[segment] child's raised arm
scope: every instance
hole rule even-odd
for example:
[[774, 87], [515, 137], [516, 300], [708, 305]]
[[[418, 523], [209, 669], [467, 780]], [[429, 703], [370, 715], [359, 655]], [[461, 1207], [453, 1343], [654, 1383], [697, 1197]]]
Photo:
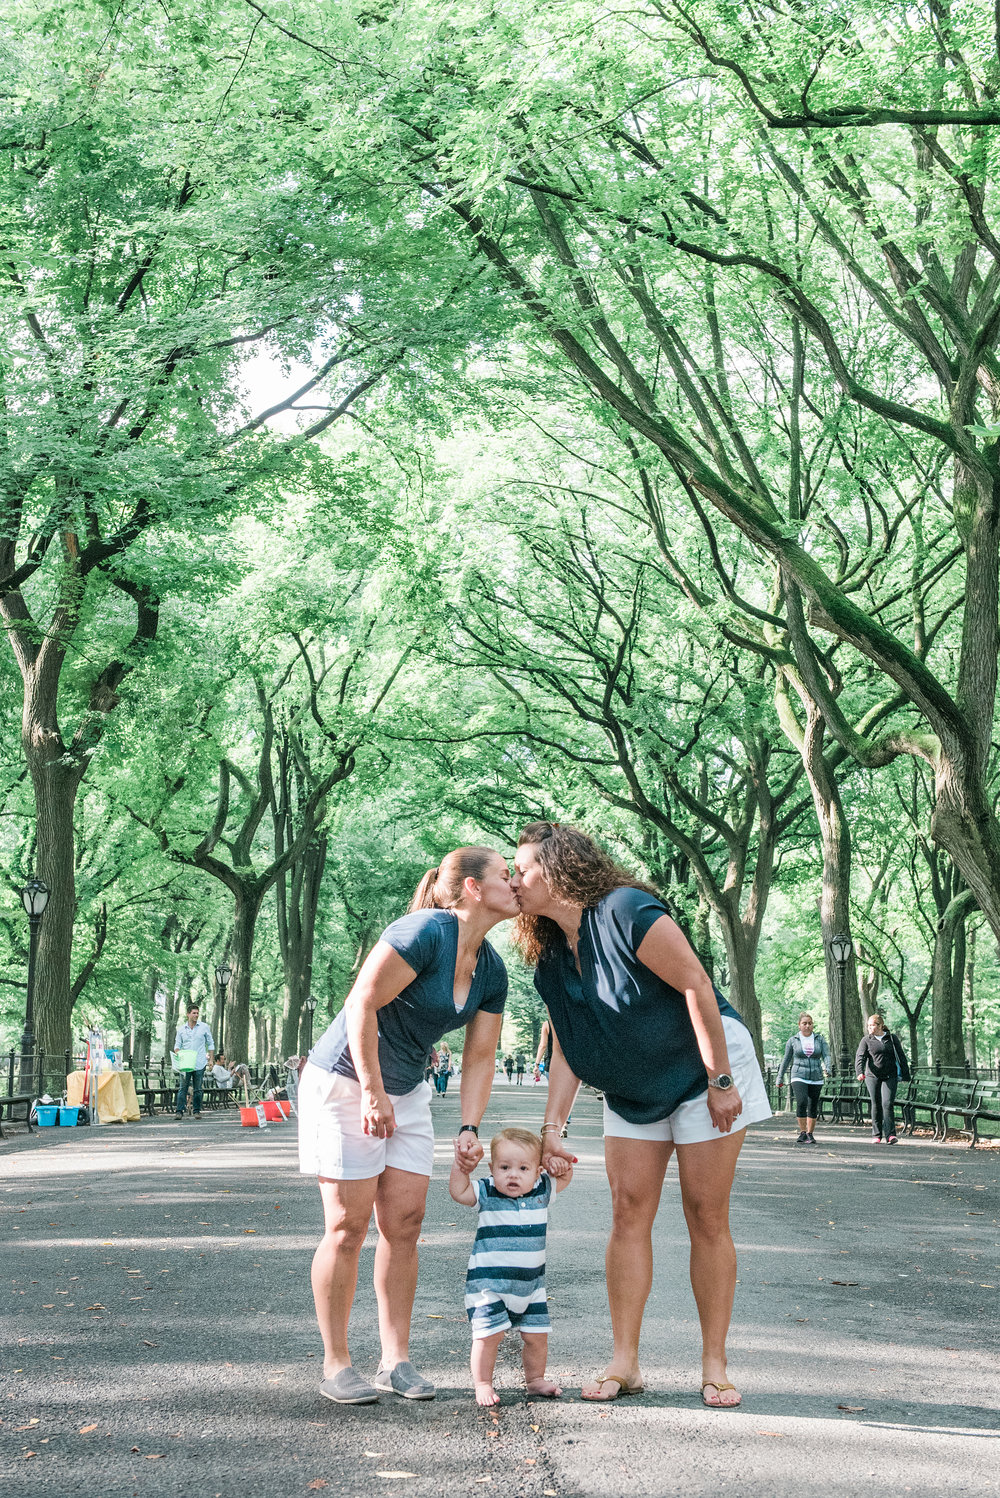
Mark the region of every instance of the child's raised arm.
[[476, 1206], [478, 1202], [478, 1195], [476, 1189], [471, 1180], [471, 1173], [468, 1167], [464, 1167], [458, 1163], [457, 1143], [456, 1145], [456, 1158], [451, 1170], [449, 1178], [449, 1192], [453, 1200], [461, 1204], [472, 1206]]

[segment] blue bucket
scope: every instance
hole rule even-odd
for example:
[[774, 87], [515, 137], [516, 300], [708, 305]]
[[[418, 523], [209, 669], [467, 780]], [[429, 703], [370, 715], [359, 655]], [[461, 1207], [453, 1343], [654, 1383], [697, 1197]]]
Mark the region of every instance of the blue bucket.
[[79, 1106], [75, 1106], [61, 1105], [59, 1109], [59, 1127], [76, 1127], [78, 1122]]
[[39, 1104], [36, 1108], [37, 1123], [39, 1127], [56, 1127], [59, 1111], [58, 1105], [43, 1105]]

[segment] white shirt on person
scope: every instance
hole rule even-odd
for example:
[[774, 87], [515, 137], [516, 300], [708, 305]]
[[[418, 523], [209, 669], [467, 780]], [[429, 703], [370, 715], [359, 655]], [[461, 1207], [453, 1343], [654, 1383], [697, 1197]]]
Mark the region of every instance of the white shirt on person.
[[204, 1021], [199, 1021], [192, 1029], [186, 1022], [177, 1029], [174, 1050], [194, 1050], [196, 1054], [194, 1070], [203, 1070], [207, 1064], [207, 1050], [214, 1050], [214, 1041], [209, 1026]]

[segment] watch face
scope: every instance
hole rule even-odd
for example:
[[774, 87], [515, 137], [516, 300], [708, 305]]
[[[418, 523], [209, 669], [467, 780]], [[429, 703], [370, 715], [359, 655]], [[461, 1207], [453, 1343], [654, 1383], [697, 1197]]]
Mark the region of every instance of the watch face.
[[720, 1090], [729, 1090], [733, 1085], [732, 1077], [727, 1074], [721, 1074], [709, 1084]]

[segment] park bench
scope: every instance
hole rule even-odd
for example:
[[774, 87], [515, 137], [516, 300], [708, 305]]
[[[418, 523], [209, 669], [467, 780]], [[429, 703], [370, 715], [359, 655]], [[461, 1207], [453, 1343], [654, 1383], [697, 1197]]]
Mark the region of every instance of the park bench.
[[912, 1135], [923, 1114], [925, 1121], [931, 1124], [936, 1139], [939, 1130], [938, 1111], [949, 1079], [925, 1074], [914, 1077], [897, 1092], [896, 1105], [904, 1119], [907, 1132]]
[[997, 1082], [954, 1079], [947, 1083], [938, 1111], [935, 1135], [943, 1141], [947, 1138], [950, 1118], [961, 1118], [962, 1122], [955, 1126], [957, 1132], [971, 1134], [970, 1147], [975, 1147], [979, 1140], [979, 1121], [1000, 1122], [1000, 1086]]
[[828, 1107], [831, 1121], [845, 1121], [860, 1125], [864, 1120], [864, 1108], [867, 1101], [867, 1094], [863, 1085], [858, 1083], [855, 1076], [834, 1076], [827, 1081], [820, 1096], [820, 1106], [821, 1112]]

